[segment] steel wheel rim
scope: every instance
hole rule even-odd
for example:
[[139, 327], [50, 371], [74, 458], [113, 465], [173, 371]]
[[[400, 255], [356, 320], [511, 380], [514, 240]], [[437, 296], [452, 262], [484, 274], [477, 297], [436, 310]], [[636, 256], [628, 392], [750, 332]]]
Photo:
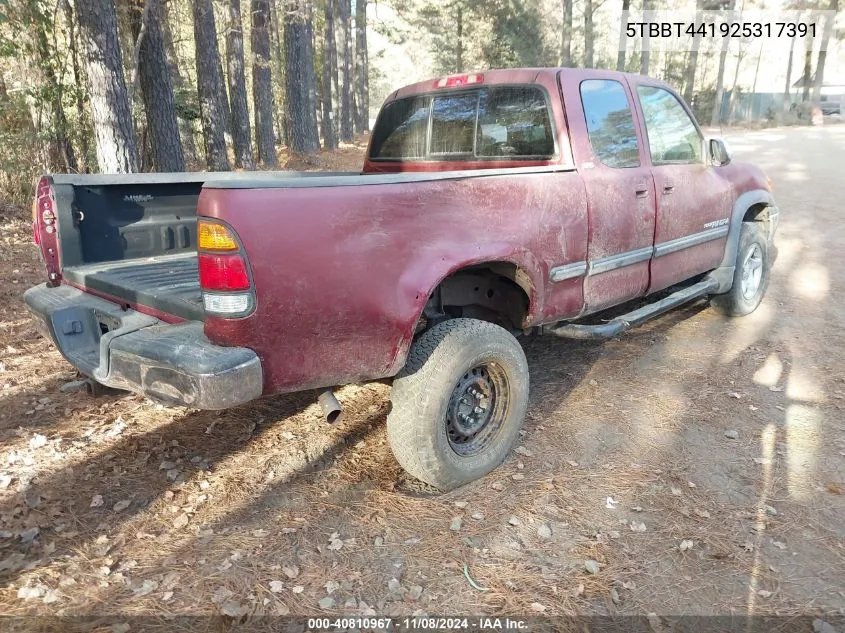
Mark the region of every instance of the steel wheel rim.
[[455, 453], [463, 457], [476, 455], [484, 450], [501, 431], [508, 412], [508, 397], [509, 385], [507, 375], [502, 367], [495, 362], [479, 364], [467, 371], [457, 382], [452, 392], [447, 408], [445, 421], [447, 438], [450, 446]]
[[744, 259], [742, 264], [741, 281], [741, 291], [743, 298], [747, 300], [753, 298], [759, 290], [762, 278], [763, 266], [763, 257], [762, 250], [759, 245], [755, 243], [749, 250]]

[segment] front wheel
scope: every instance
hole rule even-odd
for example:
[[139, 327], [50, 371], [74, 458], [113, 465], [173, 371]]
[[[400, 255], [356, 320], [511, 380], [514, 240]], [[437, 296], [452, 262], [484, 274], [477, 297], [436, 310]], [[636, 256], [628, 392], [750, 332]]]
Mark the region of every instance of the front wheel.
[[771, 262], [769, 254], [770, 250], [762, 225], [756, 222], [743, 222], [741, 230], [732, 288], [729, 292], [711, 298], [711, 305], [718, 311], [729, 316], [745, 316], [754, 311], [762, 301], [768, 285]]
[[527, 364], [523, 350], [514, 337], [500, 326], [479, 320], [460, 318], [440, 323], [421, 335], [413, 344], [405, 367], [394, 380], [391, 395], [391, 410], [387, 419], [388, 440], [399, 463], [413, 477], [442, 490], [450, 490], [481, 477], [491, 471], [505, 460], [520, 431], [527, 407], [529, 386]]

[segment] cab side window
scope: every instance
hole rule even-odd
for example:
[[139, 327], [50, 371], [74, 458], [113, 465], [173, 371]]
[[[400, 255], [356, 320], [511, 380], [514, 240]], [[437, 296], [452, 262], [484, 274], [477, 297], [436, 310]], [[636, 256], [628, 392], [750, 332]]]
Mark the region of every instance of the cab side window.
[[606, 166], [616, 168], [625, 168], [638, 167], [640, 163], [638, 143], [631, 111], [627, 96], [622, 84], [614, 80], [585, 80], [580, 85], [581, 98], [586, 120], [589, 139], [594, 152], [599, 161]]
[[692, 120], [675, 95], [664, 89], [650, 86], [637, 86], [637, 92], [643, 112], [652, 162], [655, 165], [703, 163], [703, 140]]

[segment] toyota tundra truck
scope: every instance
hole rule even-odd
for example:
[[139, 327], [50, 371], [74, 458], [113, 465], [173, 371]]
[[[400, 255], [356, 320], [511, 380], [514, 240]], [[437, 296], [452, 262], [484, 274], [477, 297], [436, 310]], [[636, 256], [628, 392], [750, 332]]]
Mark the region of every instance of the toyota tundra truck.
[[530, 332], [578, 339], [611, 337], [685, 302], [708, 298], [714, 309], [735, 317], [755, 311], [767, 288], [778, 216], [769, 181], [756, 166], [734, 162], [723, 140], [705, 138], [689, 107], [670, 86], [650, 77], [600, 70], [544, 68], [499, 70], [437, 78], [400, 88], [389, 96], [378, 115], [361, 173], [260, 172], [45, 176], [38, 181], [33, 209], [34, 234], [46, 267], [46, 282], [25, 292], [25, 302], [64, 357], [95, 384], [136, 392], [160, 402], [202, 409], [232, 408], [264, 395], [315, 389], [330, 422], [340, 411], [331, 389], [344, 384], [389, 379], [393, 382], [386, 431], [396, 458], [411, 475], [437, 488], [449, 490], [489, 473], [506, 458], [519, 432], [529, 401], [528, 365], [518, 338]]

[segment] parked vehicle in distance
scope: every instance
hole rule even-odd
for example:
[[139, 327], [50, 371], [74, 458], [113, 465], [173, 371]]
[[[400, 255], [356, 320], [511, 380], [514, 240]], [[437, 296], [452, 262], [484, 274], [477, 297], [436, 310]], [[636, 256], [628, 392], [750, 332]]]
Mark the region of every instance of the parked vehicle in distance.
[[[376, 122], [362, 173], [218, 173], [44, 176], [37, 185], [33, 228], [47, 268], [47, 282], [25, 292], [26, 303], [67, 360], [97, 383], [140, 393], [163, 402], [207, 409], [233, 407], [267, 394], [317, 389], [330, 421], [339, 411], [331, 387], [393, 377], [387, 436], [398, 460], [410, 474], [440, 489], [451, 489], [486, 474], [505, 459], [520, 431], [528, 401], [528, 366], [517, 336], [531, 331], [573, 338], [608, 338], [682, 303], [705, 297], [722, 313], [738, 317], [754, 311], [766, 293], [778, 214], [767, 179], [758, 168], [733, 161], [723, 141], [705, 139], [688, 107], [669, 86], [653, 78], [608, 71], [551, 68], [503, 70], [452, 76], [402, 87], [388, 97]], [[656, 297], [644, 306], [595, 326], [586, 317], [649, 295]]]
[[842, 102], [837, 100], [831, 100], [823, 96], [821, 98], [820, 107], [824, 116], [842, 115]]

